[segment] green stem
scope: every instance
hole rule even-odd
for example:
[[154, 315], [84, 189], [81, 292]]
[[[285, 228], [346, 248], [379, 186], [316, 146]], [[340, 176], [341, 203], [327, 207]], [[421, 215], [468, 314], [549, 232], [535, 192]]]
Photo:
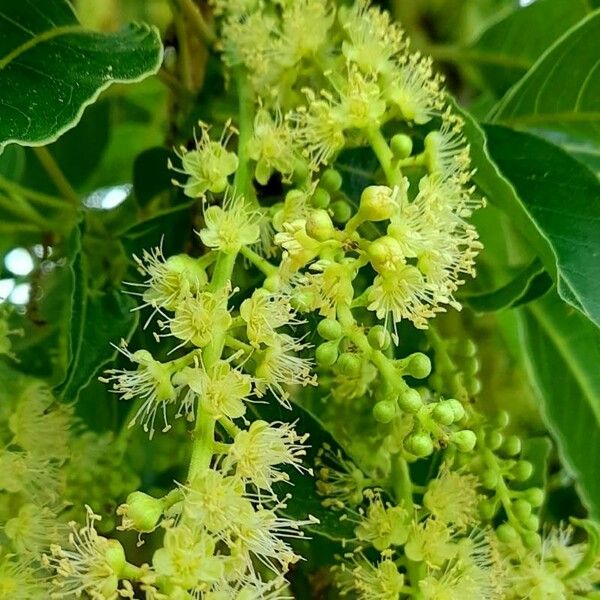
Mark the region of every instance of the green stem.
[[278, 272], [278, 268], [273, 265], [268, 261], [255, 252], [248, 246], [242, 246], [240, 253], [247, 259], [251, 262], [268, 277], [269, 276], [276, 275]]
[[63, 199], [41, 193], [37, 191], [27, 188], [9, 180], [0, 175], [0, 187], [13, 194], [19, 194], [34, 202], [51, 208], [70, 209], [72, 206]]
[[187, 480], [191, 481], [200, 473], [208, 469], [213, 455], [214, 433], [216, 421], [213, 416], [204, 410], [200, 409], [196, 422], [193, 434], [193, 440], [192, 453], [189, 467]]
[[247, 353], [252, 353], [254, 349], [250, 345], [238, 340], [232, 336], [227, 335], [225, 338], [225, 345], [233, 349], [237, 350], [241, 350]]
[[[193, 91], [193, 82], [190, 50], [185, 19], [183, 17], [182, 13], [178, 10], [177, 3], [172, 0], [174, 17], [174, 22], [177, 38], [179, 50], [179, 59], [178, 64], [180, 77], [183, 83], [183, 87], [187, 92], [186, 97], [190, 98]], [[181, 101], [184, 98], [180, 97]]]
[[187, 18], [189, 22], [194, 28], [202, 40], [203, 39], [210, 47], [216, 40], [216, 36], [214, 31], [206, 22], [198, 6], [191, 0], [179, 0], [180, 5], [184, 14]]
[[219, 423], [233, 439], [240, 431], [240, 430], [235, 423], [225, 416], [221, 416], [218, 420]]
[[381, 131], [378, 127], [371, 127], [366, 130], [367, 138], [386, 176], [387, 181], [390, 186], [397, 184], [401, 175], [400, 171], [393, 168], [393, 154], [386, 141]]
[[52, 230], [53, 228], [52, 224], [41, 216], [41, 215], [22, 199], [15, 197], [10, 198], [0, 195], [0, 208], [19, 217], [25, 221], [35, 224], [42, 230]]
[[58, 190], [68, 202], [77, 208], [79, 204], [79, 197], [65, 176], [57, 162], [46, 147], [41, 146], [39, 147], [33, 147], [33, 150], [44, 169]]

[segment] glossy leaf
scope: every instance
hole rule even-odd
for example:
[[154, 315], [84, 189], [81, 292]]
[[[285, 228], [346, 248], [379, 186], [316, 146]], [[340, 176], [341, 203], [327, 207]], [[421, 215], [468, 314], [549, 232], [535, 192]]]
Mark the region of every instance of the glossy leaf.
[[522, 337], [526, 351], [524, 355], [527, 369], [539, 396], [541, 412], [546, 425], [557, 441], [560, 455], [567, 468], [576, 479], [581, 497], [595, 519], [600, 518], [600, 480], [593, 457], [600, 456], [600, 356], [600, 332], [594, 325], [578, 312], [564, 303], [553, 293], [526, 307], [522, 313]]
[[547, 137], [567, 150], [595, 171], [600, 173], [600, 54], [597, 49], [600, 36], [600, 11], [596, 10], [568, 31], [544, 53], [524, 77], [506, 95], [493, 112], [493, 119], [517, 128], [528, 129]]
[[5, 144], [14, 142], [24, 145], [45, 145], [55, 140], [63, 133], [78, 123], [86, 107], [95, 101], [101, 92], [114, 82], [137, 82], [158, 70], [162, 58], [162, 46], [157, 30], [145, 25], [135, 24], [115, 33], [99, 33], [87, 30], [80, 25], [69, 2], [62, 0], [44, 3], [42, 9], [39, 3], [2, 0], [0, 4], [0, 95], [3, 116], [0, 122], [0, 151]]
[[560, 296], [588, 316], [591, 320], [600, 326], [600, 237], [598, 233], [600, 225], [600, 182], [590, 170], [559, 148], [538, 137], [499, 126], [486, 126], [489, 153], [518, 193], [517, 200], [491, 196], [492, 200], [502, 200], [501, 208], [509, 215], [540, 254], [545, 266], [556, 279]]

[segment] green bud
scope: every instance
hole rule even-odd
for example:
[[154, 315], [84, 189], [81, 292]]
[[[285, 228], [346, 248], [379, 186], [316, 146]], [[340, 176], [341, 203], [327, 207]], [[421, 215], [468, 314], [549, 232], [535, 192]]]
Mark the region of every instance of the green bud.
[[511, 525], [507, 523], [502, 523], [496, 530], [496, 534], [499, 540], [503, 543], [511, 543], [516, 541], [519, 537], [518, 533]]
[[466, 430], [459, 431], [452, 434], [451, 440], [457, 447], [461, 452], [469, 452], [473, 450], [476, 444], [477, 439], [475, 434], [472, 430], [464, 429]]
[[408, 413], [414, 414], [423, 406], [423, 402], [421, 396], [417, 390], [409, 388], [400, 395], [398, 399], [398, 404], [402, 410]]
[[265, 278], [263, 283], [263, 287], [269, 291], [274, 292], [278, 292], [281, 282], [280, 275], [270, 275]]
[[474, 396], [480, 393], [482, 389], [481, 381], [477, 378], [472, 378], [465, 382], [465, 386], [466, 390], [469, 395]]
[[330, 206], [331, 211], [333, 220], [337, 223], [343, 224], [347, 222], [351, 218], [353, 210], [351, 205], [347, 201], [343, 200], [335, 200]]
[[492, 421], [497, 428], [502, 429], [507, 427], [510, 422], [510, 414], [506, 411], [502, 410], [496, 414]]
[[515, 479], [522, 482], [530, 478], [533, 473], [533, 464], [525, 460], [519, 460], [513, 469], [512, 473]]
[[417, 379], [423, 379], [429, 376], [431, 372], [431, 362], [428, 356], [422, 353], [418, 352], [410, 356], [410, 360], [406, 369], [406, 373]]
[[453, 411], [454, 417], [453, 421], [458, 422], [462, 420], [465, 416], [465, 410], [461, 402], [455, 399], [450, 399], [445, 402], [451, 407]]
[[396, 405], [394, 401], [388, 400], [382, 400], [384, 401], [377, 402], [373, 408], [372, 414], [376, 421], [385, 424], [390, 422], [394, 417], [396, 413]]
[[390, 143], [390, 147], [395, 157], [402, 159], [409, 157], [412, 153], [413, 145], [412, 139], [408, 136], [404, 134], [396, 134], [391, 138]]
[[541, 546], [541, 536], [536, 532], [532, 531], [528, 531], [523, 534], [522, 538], [525, 545], [527, 549], [532, 550], [538, 550]]
[[486, 435], [486, 443], [487, 447], [493, 451], [498, 450], [502, 444], [504, 440], [503, 434], [496, 430], [489, 430]]
[[334, 234], [334, 227], [328, 212], [322, 209], [315, 209], [310, 211], [306, 221], [306, 231], [309, 236], [319, 241], [326, 241], [332, 239]]
[[359, 210], [365, 218], [371, 221], [379, 221], [389, 219], [393, 214], [397, 206], [394, 197], [393, 190], [387, 186], [368, 186], [361, 194]]
[[380, 325], [376, 325], [369, 330], [367, 338], [371, 347], [377, 350], [386, 350], [390, 346], [391, 342], [391, 337], [389, 331], [384, 327]]
[[510, 456], [516, 456], [521, 452], [522, 446], [521, 440], [518, 436], [513, 434], [507, 437], [504, 442], [502, 446], [502, 451], [505, 455]]
[[462, 369], [466, 375], [470, 376], [474, 376], [480, 371], [481, 365], [479, 359], [476, 357], [468, 357], [465, 361]]
[[433, 444], [429, 435], [425, 433], [417, 433], [409, 436], [404, 443], [405, 449], [410, 453], [420, 458], [426, 457], [432, 454], [433, 450]]
[[345, 352], [339, 356], [336, 366], [339, 372], [350, 377], [355, 377], [360, 374], [362, 367], [362, 358], [355, 353]]
[[315, 354], [316, 363], [322, 367], [329, 367], [336, 363], [338, 356], [338, 341], [329, 341], [317, 346]]
[[486, 499], [479, 502], [479, 511], [482, 518], [486, 520], [491, 520], [494, 516], [496, 511], [496, 507], [494, 502], [490, 500]]
[[342, 185], [342, 177], [340, 173], [336, 170], [332, 168], [328, 168], [322, 174], [319, 182], [321, 186], [330, 192], [336, 191], [340, 189]]
[[432, 412], [432, 416], [437, 423], [447, 426], [452, 424], [454, 421], [454, 413], [451, 406], [449, 405], [447, 401], [440, 401], [435, 407]]
[[185, 254], [180, 254], [167, 258], [165, 265], [168, 270], [174, 272], [182, 274], [191, 285], [192, 291], [196, 291], [204, 286], [208, 281], [206, 273], [203, 267], [199, 265], [197, 259]]
[[328, 207], [331, 199], [328, 191], [320, 187], [317, 187], [310, 201], [311, 205], [315, 208], [324, 209]]
[[528, 489], [524, 492], [523, 497], [526, 500], [534, 507], [540, 507], [543, 503], [545, 499], [545, 492], [541, 488], [533, 487]]
[[298, 162], [295, 166], [293, 175], [293, 179], [294, 183], [299, 184], [303, 184], [309, 178], [310, 170], [308, 164], [304, 162]]
[[458, 341], [456, 345], [456, 354], [463, 357], [474, 357], [477, 353], [477, 347], [475, 343], [472, 339], [467, 338]]
[[517, 518], [518, 519], [523, 522], [532, 514], [532, 506], [529, 502], [524, 499], [519, 499], [514, 501], [512, 505], [512, 511]]
[[104, 553], [104, 557], [108, 565], [117, 576], [121, 573], [125, 566], [127, 561], [123, 547], [120, 542], [114, 539], [108, 539]]
[[527, 518], [523, 519], [522, 522], [524, 527], [531, 531], [537, 532], [540, 525], [540, 521], [538, 515], [530, 514]]
[[399, 243], [395, 238], [386, 235], [379, 238], [370, 243], [367, 249], [367, 254], [372, 265], [375, 270], [380, 273], [388, 273], [393, 270], [398, 263], [404, 259], [404, 255], [401, 247]]
[[126, 501], [126, 516], [132, 523], [133, 528], [137, 531], [142, 532], [148, 532], [153, 530], [156, 526], [163, 512], [163, 507], [161, 501], [149, 495], [139, 491], [135, 491], [128, 495]]
[[342, 337], [342, 328], [339, 322], [333, 319], [324, 319], [319, 322], [317, 327], [317, 331], [320, 336], [324, 339], [329, 340], [336, 340]]
[[480, 475], [480, 480], [483, 487], [487, 489], [492, 490], [496, 488], [498, 481], [499, 475], [497, 471], [493, 469], [485, 469]]

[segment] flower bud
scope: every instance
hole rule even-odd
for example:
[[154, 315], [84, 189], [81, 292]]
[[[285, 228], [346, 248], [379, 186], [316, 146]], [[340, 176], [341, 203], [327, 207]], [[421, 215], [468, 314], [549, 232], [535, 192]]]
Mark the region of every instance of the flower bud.
[[383, 400], [378, 402], [377, 402], [373, 408], [372, 414], [376, 421], [383, 424], [389, 423], [393, 419], [396, 414], [396, 403], [391, 400]]
[[391, 138], [390, 143], [390, 147], [395, 157], [402, 159], [409, 157], [411, 155], [413, 147], [413, 143], [411, 138], [405, 134], [396, 134]]
[[474, 396], [480, 393], [482, 389], [481, 381], [477, 378], [472, 378], [465, 382], [466, 391], [470, 396]]
[[391, 342], [391, 337], [388, 330], [384, 327], [380, 325], [377, 325], [372, 327], [369, 331], [368, 336], [368, 340], [371, 347], [377, 350], [386, 350], [390, 346]]
[[336, 170], [332, 168], [328, 168], [322, 173], [319, 184], [329, 192], [334, 192], [340, 189], [342, 185], [342, 177], [340, 173]]
[[352, 208], [350, 204], [344, 200], [337, 200], [330, 205], [333, 220], [337, 223], [343, 224], [347, 222], [351, 218], [352, 214]]
[[410, 388], [400, 394], [398, 400], [398, 404], [402, 410], [408, 413], [413, 414], [417, 412], [423, 405], [423, 402], [421, 396], [417, 390]]
[[496, 534], [499, 540], [504, 543], [511, 543], [516, 541], [519, 537], [517, 532], [514, 527], [507, 523], [502, 523], [496, 530]]
[[339, 357], [336, 366], [339, 372], [349, 377], [355, 377], [360, 374], [362, 366], [362, 359], [356, 354], [348, 352], [344, 352]]
[[473, 450], [476, 444], [477, 439], [475, 433], [472, 431], [467, 429], [465, 430], [459, 431], [452, 434], [451, 440], [457, 447], [461, 452], [469, 452]]
[[437, 423], [447, 426], [452, 424], [454, 421], [454, 413], [451, 406], [446, 401], [438, 402], [432, 412], [432, 416]]
[[514, 456], [518, 455], [521, 451], [522, 447], [521, 439], [516, 435], [509, 435], [505, 440], [502, 446], [502, 451], [505, 455], [510, 456]]
[[506, 411], [503, 410], [499, 412], [495, 416], [492, 421], [494, 425], [500, 429], [506, 428], [510, 422], [510, 414]]
[[493, 469], [485, 469], [480, 475], [480, 480], [483, 487], [487, 489], [492, 490], [496, 488], [498, 481], [499, 475], [497, 471]]
[[410, 453], [420, 458], [426, 457], [432, 454], [433, 450], [433, 444], [429, 435], [425, 433], [417, 433], [409, 436], [404, 443], [405, 449]]
[[470, 338], [466, 338], [458, 341], [456, 345], [456, 354], [459, 356], [468, 358], [477, 355], [477, 347], [474, 341]]
[[333, 319], [324, 319], [319, 322], [317, 327], [317, 331], [320, 336], [324, 339], [329, 340], [336, 340], [342, 337], [342, 333], [343, 333], [341, 325], [339, 322]]
[[310, 202], [312, 207], [320, 209], [324, 209], [328, 207], [330, 203], [330, 195], [328, 191], [318, 186], [311, 198]]
[[445, 402], [452, 408], [454, 415], [454, 422], [458, 422], [462, 420], [465, 416], [465, 410], [461, 402], [455, 399], [450, 399]]
[[161, 501], [145, 493], [136, 490], [128, 495], [122, 512], [125, 514], [124, 519], [130, 522], [132, 528], [140, 532], [148, 532], [153, 530], [156, 526], [163, 512], [163, 507]]
[[521, 520], [524, 527], [531, 531], [537, 532], [540, 525], [540, 521], [538, 515], [531, 514], [526, 518]]
[[404, 257], [401, 246], [396, 239], [390, 236], [383, 236], [370, 243], [367, 250], [367, 254], [374, 269], [379, 273], [389, 273], [395, 271], [398, 265], [403, 263]]
[[318, 365], [322, 367], [330, 367], [335, 363], [338, 357], [338, 341], [329, 341], [317, 346], [315, 353], [315, 358]]
[[512, 511], [517, 518], [522, 522], [529, 517], [532, 513], [532, 506], [529, 502], [524, 499], [519, 499], [514, 501], [512, 505]]
[[366, 219], [372, 221], [379, 221], [391, 218], [397, 206], [394, 196], [394, 191], [387, 186], [368, 186], [361, 194], [359, 210]]
[[533, 464], [525, 460], [519, 460], [512, 470], [513, 475], [516, 480], [521, 482], [525, 481], [530, 478], [533, 473]]
[[528, 531], [523, 534], [522, 538], [525, 545], [527, 549], [532, 550], [538, 550], [541, 546], [541, 536], [536, 532], [532, 531]]
[[263, 287], [269, 291], [274, 292], [278, 291], [281, 284], [281, 280], [280, 276], [276, 274], [277, 275], [270, 275], [266, 277], [263, 283]]
[[486, 499], [480, 502], [478, 507], [481, 517], [486, 520], [491, 520], [494, 516], [496, 511], [496, 507], [494, 502], [490, 500]]
[[475, 375], [480, 371], [481, 365], [480, 360], [476, 357], [470, 357], [465, 360], [462, 369], [466, 375], [471, 377]]
[[121, 573], [127, 563], [124, 548], [119, 541], [114, 539], [109, 539], [107, 542], [106, 548], [104, 552], [104, 557], [108, 565], [117, 576]]
[[417, 379], [423, 379], [429, 376], [431, 372], [431, 361], [427, 355], [417, 352], [410, 356], [410, 360], [406, 369], [407, 374]]
[[528, 489], [524, 492], [523, 497], [526, 500], [534, 507], [538, 507], [542, 505], [545, 499], [545, 492], [541, 488], [533, 487]]
[[489, 430], [486, 435], [486, 443], [487, 447], [493, 451], [498, 450], [502, 444], [504, 440], [503, 435], [497, 430]]
[[306, 222], [306, 231], [309, 236], [319, 241], [325, 241], [333, 238], [334, 232], [333, 224], [329, 215], [324, 209], [316, 209], [309, 212]]

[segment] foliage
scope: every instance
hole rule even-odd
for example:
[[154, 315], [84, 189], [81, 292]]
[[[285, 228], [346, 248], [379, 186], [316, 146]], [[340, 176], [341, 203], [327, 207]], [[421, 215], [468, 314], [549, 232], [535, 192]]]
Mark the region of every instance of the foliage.
[[0, 2], [0, 384], [0, 596], [17, 600], [46, 598], [243, 600], [286, 598], [545, 599], [596, 598], [600, 592], [600, 489], [596, 466], [600, 445], [600, 179], [598, 44], [600, 7], [586, 0], [419, 0], [206, 0]]

